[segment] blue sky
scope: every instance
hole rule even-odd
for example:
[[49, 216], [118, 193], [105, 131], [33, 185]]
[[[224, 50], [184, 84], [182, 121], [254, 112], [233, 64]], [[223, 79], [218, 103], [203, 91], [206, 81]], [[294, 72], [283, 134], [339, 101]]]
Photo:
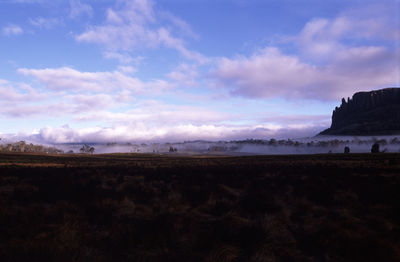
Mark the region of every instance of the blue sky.
[[306, 0], [129, 0], [52, 0], [0, 0], [0, 136], [13, 134], [24, 137], [34, 136], [45, 142], [100, 142], [209, 140], [257, 138], [294, 138], [314, 135], [330, 125], [331, 113], [342, 97], [347, 97], [358, 91], [365, 91], [400, 85], [400, 18], [400, 2], [396, 0], [330, 0], [326, 1]]

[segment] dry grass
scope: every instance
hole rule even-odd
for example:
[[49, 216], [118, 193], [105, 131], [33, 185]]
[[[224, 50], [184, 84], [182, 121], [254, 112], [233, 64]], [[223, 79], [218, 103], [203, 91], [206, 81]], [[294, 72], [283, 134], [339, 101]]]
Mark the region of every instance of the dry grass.
[[0, 255], [3, 261], [270, 261], [400, 261], [400, 208], [398, 202], [400, 198], [400, 156], [396, 154], [370, 155], [366, 154], [287, 156], [228, 157], [189, 157], [123, 154], [84, 156], [68, 155], [0, 154]]

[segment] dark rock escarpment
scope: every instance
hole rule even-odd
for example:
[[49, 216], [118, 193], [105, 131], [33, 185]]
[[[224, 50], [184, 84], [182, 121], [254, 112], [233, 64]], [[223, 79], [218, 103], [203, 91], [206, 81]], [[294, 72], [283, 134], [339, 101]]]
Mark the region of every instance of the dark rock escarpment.
[[331, 127], [320, 133], [322, 135], [387, 135], [400, 134], [400, 88], [387, 88], [368, 92], [361, 92], [355, 93], [351, 99], [347, 98], [347, 102], [343, 97], [341, 106], [334, 109], [332, 116], [332, 122]]

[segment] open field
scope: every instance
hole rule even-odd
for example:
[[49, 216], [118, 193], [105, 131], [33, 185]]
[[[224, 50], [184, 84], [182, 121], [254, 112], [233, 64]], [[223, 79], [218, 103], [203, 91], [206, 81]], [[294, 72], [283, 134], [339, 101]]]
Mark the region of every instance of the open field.
[[196, 157], [126, 154], [98, 155], [60, 155], [0, 154], [0, 256], [2, 261], [270, 261], [400, 261], [400, 154], [345, 154], [230, 157], [216, 156]]

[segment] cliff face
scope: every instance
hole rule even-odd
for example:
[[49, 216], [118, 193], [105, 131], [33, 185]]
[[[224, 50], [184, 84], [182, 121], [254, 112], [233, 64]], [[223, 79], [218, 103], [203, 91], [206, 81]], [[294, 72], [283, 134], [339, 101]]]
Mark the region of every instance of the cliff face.
[[326, 135], [385, 135], [400, 134], [400, 88], [388, 88], [369, 92], [361, 92], [355, 93], [351, 99], [347, 98], [347, 102], [343, 97], [341, 106], [334, 109], [332, 116], [332, 123], [330, 128], [323, 131], [319, 134]]

